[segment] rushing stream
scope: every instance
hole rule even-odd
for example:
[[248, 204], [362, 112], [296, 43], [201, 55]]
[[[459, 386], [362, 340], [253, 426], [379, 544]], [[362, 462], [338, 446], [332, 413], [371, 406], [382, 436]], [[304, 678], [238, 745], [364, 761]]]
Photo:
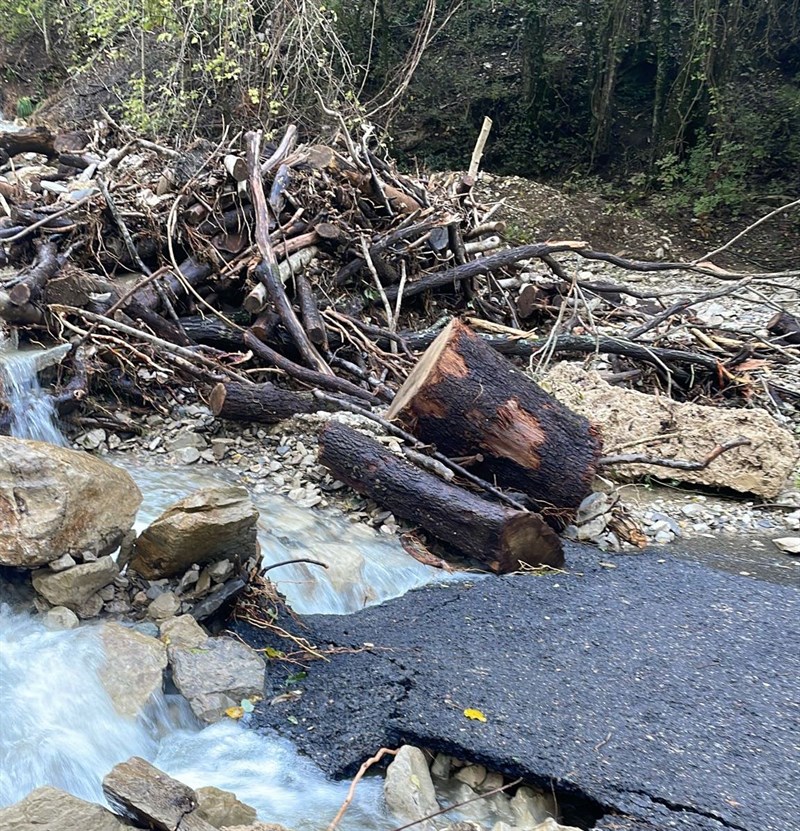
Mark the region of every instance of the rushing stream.
[[[8, 590], [0, 601], [0, 807], [18, 801], [34, 788], [48, 784], [90, 800], [102, 802], [101, 779], [116, 763], [139, 754], [193, 788], [211, 784], [231, 791], [258, 811], [261, 820], [281, 823], [298, 831], [325, 829], [345, 798], [350, 783], [330, 781], [287, 740], [250, 731], [232, 720], [201, 729], [178, 695], [154, 701], [146, 717], [133, 721], [117, 714], [98, 674], [104, 660], [98, 624], [85, 624], [73, 631], [49, 631], [32, 615], [16, 610]], [[298, 613], [347, 613], [394, 596], [439, 577], [440, 573], [413, 560], [397, 543], [340, 517], [299, 508], [282, 496], [253, 494], [260, 512], [259, 537], [265, 564], [305, 556], [328, 563], [328, 570], [306, 565], [281, 568], [271, 574]], [[12, 402], [14, 435], [65, 444], [36, 379], [42, 353], [17, 351], [0, 343], [0, 365], [6, 398]], [[230, 480], [223, 472], [199, 469], [153, 468], [120, 457], [111, 460], [129, 470], [145, 496], [136, 526], [141, 529], [170, 504], [199, 487]], [[381, 780], [368, 778], [359, 785], [356, 798], [340, 828], [379, 831], [396, 825], [383, 811]]]
[[[99, 677], [104, 658], [97, 625], [83, 625], [78, 630], [50, 632], [31, 616], [0, 606], [0, 705], [3, 714], [0, 732], [0, 807], [16, 802], [36, 787], [49, 784], [94, 802], [104, 802], [100, 780], [114, 765], [134, 755], [144, 757], [169, 774], [193, 787], [212, 785], [229, 790], [258, 811], [260, 819], [281, 823], [298, 831], [313, 831], [326, 827], [345, 798], [349, 783], [328, 781], [312, 763], [298, 754], [287, 740], [250, 731], [229, 720], [201, 729], [180, 697], [163, 697], [153, 703], [147, 717], [134, 721], [118, 714]], [[359, 785], [356, 800], [341, 827], [376, 831], [394, 826], [383, 814], [380, 780], [366, 780]]]

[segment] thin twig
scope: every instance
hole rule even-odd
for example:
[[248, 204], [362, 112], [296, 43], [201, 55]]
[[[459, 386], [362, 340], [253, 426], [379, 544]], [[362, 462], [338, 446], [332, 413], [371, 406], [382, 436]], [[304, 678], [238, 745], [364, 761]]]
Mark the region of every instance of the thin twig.
[[751, 224], [745, 228], [726, 243], [714, 250], [707, 253], [692, 264], [696, 265], [709, 260], [713, 257], [725, 251], [743, 237], [750, 232], [765, 222], [783, 212], [796, 207], [800, 207], [800, 198], [789, 203], [780, 206]]
[[383, 746], [376, 754], [365, 761], [353, 779], [345, 799], [339, 810], [329, 825], [326, 831], [334, 831], [343, 817], [350, 805], [354, 797], [357, 785], [370, 767], [380, 761], [386, 755], [396, 756], [400, 749], [390, 749]]
[[275, 568], [293, 564], [304, 563], [317, 565], [327, 569], [329, 568], [328, 564], [320, 561], [308, 558], [296, 558], [271, 564], [261, 569], [259, 574], [263, 575], [267, 572]]
[[91, 322], [96, 322], [100, 325], [147, 342], [167, 353], [181, 358], [191, 363], [199, 363], [212, 369], [216, 373], [223, 373], [240, 382], [253, 383], [246, 377], [192, 349], [174, 344], [146, 332], [81, 308], [58, 304], [53, 304], [49, 307], [55, 314], [72, 314], [83, 318]]
[[736, 447], [747, 446], [751, 444], [751, 440], [741, 437], [718, 445], [700, 461], [695, 461], [679, 459], [667, 459], [648, 456], [644, 454], [621, 454], [599, 458], [598, 466], [607, 467], [620, 464], [642, 464], [689, 471], [695, 471], [704, 469], [723, 453]]

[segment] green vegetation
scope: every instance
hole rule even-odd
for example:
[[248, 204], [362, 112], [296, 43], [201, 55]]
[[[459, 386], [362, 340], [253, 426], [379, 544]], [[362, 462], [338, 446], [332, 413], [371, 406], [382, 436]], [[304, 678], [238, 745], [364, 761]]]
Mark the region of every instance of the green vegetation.
[[38, 41], [65, 73], [106, 72], [108, 66], [125, 66], [117, 85], [118, 111], [133, 127], [153, 134], [175, 132], [219, 134], [225, 125], [260, 122], [267, 128], [291, 116], [313, 133], [341, 123], [319, 100], [338, 111], [351, 127], [365, 116], [395, 138], [395, 151], [433, 166], [464, 166], [484, 114], [493, 117], [495, 126], [484, 163], [491, 170], [537, 176], [599, 175], [625, 196], [658, 198], [667, 209], [700, 217], [742, 211], [753, 193], [780, 192], [793, 184], [800, 164], [800, 0], [692, 0], [468, 0], [133, 0], [0, 0], [0, 54], [15, 55], [15, 44]]

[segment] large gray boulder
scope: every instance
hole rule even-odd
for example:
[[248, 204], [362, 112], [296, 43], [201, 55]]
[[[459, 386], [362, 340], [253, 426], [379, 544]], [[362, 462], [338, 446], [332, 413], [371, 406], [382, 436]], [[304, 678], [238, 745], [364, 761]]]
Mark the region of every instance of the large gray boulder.
[[130, 826], [105, 808], [85, 801], [58, 789], [50, 787], [42, 787], [33, 791], [21, 801], [4, 809], [0, 809], [0, 828], [4, 831], [64, 831], [70, 829], [85, 831], [130, 831]]
[[101, 679], [112, 700], [117, 711], [122, 715], [132, 718], [139, 716], [150, 700], [162, 690], [163, 674], [167, 664], [166, 646], [160, 640], [115, 622], [103, 624], [101, 635], [105, 654], [105, 662], [101, 672]]
[[35, 571], [32, 576], [32, 582], [35, 590], [54, 606], [63, 606], [80, 614], [88, 600], [101, 589], [111, 584], [119, 574], [119, 569], [111, 556], [105, 556], [95, 561], [77, 565], [64, 571], [54, 572], [48, 568]]
[[213, 723], [222, 719], [227, 709], [239, 705], [242, 699], [263, 695], [265, 676], [265, 662], [259, 654], [241, 642], [225, 637], [207, 638], [203, 645], [187, 648], [171, 644], [167, 649], [175, 686], [188, 701], [194, 713], [202, 722]]
[[225, 557], [243, 563], [258, 552], [256, 524], [258, 513], [245, 488], [230, 486], [202, 489], [171, 506], [138, 537], [129, 567], [150, 580], [171, 577], [183, 573], [194, 564], [203, 564]]
[[88, 454], [39, 442], [0, 436], [0, 565], [28, 568], [43, 566], [67, 554], [80, 559], [86, 550], [97, 556], [111, 553], [132, 526], [141, 501], [141, 494], [128, 473]]

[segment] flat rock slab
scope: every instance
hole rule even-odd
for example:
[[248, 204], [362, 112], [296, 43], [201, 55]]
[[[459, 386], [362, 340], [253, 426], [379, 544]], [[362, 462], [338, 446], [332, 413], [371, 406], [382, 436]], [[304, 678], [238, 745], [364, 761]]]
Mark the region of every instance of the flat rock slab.
[[[577, 805], [573, 823], [595, 828], [778, 831], [799, 827], [800, 725], [800, 591], [650, 554], [616, 557], [612, 568], [599, 565], [607, 554], [570, 551], [571, 573], [482, 578], [470, 583], [428, 587], [353, 615], [308, 617], [303, 635], [316, 644], [369, 650], [332, 656], [330, 663], [314, 662], [297, 701], [256, 708], [256, 724], [280, 729], [332, 775], [348, 775], [380, 747], [409, 743], [466, 758], [511, 775], [519, 775]], [[465, 718], [467, 707], [483, 711], [486, 723]], [[248, 640], [258, 641], [258, 632], [249, 629]], [[270, 670], [270, 683], [280, 681]]]
[[130, 825], [103, 807], [87, 802], [61, 790], [50, 787], [42, 787], [33, 791], [20, 802], [0, 810], [0, 827], [6, 831], [65, 831], [71, 829], [86, 831], [129, 831]]

